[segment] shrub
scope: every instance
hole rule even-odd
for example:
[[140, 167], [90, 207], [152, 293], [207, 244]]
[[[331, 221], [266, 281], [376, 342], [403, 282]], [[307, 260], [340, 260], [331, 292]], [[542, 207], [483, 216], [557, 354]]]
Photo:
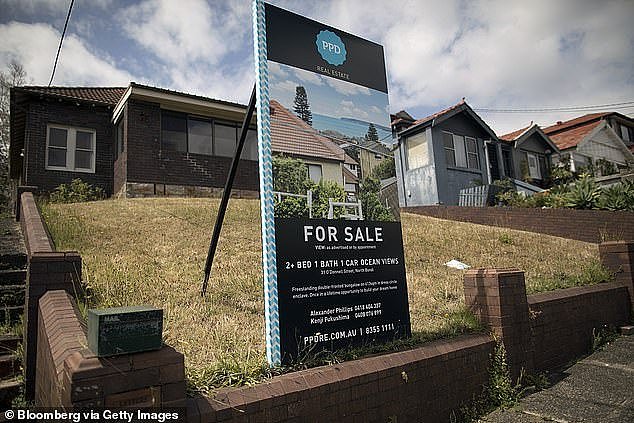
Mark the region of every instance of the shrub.
[[273, 182], [275, 191], [299, 194], [305, 194], [307, 181], [309, 181], [308, 176], [308, 168], [305, 163], [298, 159], [282, 156], [275, 156], [272, 161], [274, 180]]
[[361, 201], [364, 219], [374, 221], [393, 221], [393, 216], [389, 211], [381, 202], [378, 195], [380, 188], [380, 183], [378, 179], [371, 177], [367, 177], [361, 181], [359, 200]]
[[378, 166], [374, 167], [371, 173], [371, 176], [380, 180], [388, 179], [388, 178], [396, 176], [394, 157], [386, 157]]
[[[311, 188], [313, 191], [313, 218], [327, 217], [329, 209], [329, 198], [336, 202], [344, 202], [346, 197], [343, 187], [332, 181], [322, 181], [318, 184], [312, 183]], [[334, 214], [333, 218], [339, 218], [343, 211], [340, 207], [334, 209]]]
[[78, 178], [72, 180], [70, 184], [60, 184], [50, 195], [49, 200], [53, 203], [68, 203], [83, 202], [101, 200], [105, 198], [105, 193], [100, 187], [96, 187], [81, 180]]
[[601, 189], [597, 185], [593, 178], [588, 175], [585, 175], [578, 180], [570, 189], [566, 196], [567, 201], [565, 205], [570, 208], [581, 209], [591, 209], [596, 208], [601, 193]]

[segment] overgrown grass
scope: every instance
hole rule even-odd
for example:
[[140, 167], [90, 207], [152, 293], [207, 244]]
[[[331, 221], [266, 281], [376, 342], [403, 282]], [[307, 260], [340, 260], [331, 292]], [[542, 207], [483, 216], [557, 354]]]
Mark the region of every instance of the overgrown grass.
[[[265, 364], [264, 328], [259, 215], [259, 205], [257, 200], [230, 200], [207, 295], [203, 301], [200, 296], [203, 268], [219, 200], [201, 199], [122, 199], [73, 204], [43, 204], [42, 210], [58, 250], [78, 250], [83, 256], [83, 278], [86, 284], [82, 308], [150, 304], [164, 309], [164, 336], [166, 341], [185, 354], [188, 376], [195, 389], [208, 390], [217, 386], [250, 384], [272, 374]], [[426, 341], [479, 330], [477, 322], [463, 306], [462, 271], [447, 268], [442, 264], [454, 258], [475, 267], [518, 267], [526, 272], [528, 291], [533, 292], [597, 282], [607, 275], [599, 266], [597, 245], [517, 231], [442, 220], [404, 213], [402, 217], [413, 338], [409, 340], [306, 358], [293, 368], [300, 368], [321, 363], [335, 362], [368, 354], [414, 346]]]

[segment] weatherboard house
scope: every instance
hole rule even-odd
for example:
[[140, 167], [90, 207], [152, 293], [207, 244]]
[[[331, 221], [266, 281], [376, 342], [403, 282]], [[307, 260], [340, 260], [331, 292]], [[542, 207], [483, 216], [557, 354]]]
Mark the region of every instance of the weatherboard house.
[[[245, 105], [133, 83], [126, 87], [42, 87], [34, 86], [14, 87], [11, 91], [10, 175], [16, 185], [35, 186], [41, 192], [49, 191], [76, 178], [100, 187], [109, 195], [141, 196], [180, 195], [218, 195], [224, 186], [246, 109]], [[308, 166], [312, 180], [332, 180], [343, 186], [348, 182], [348, 190], [356, 190], [356, 179], [345, 171], [344, 164], [352, 164], [353, 160], [338, 146], [307, 125], [278, 103], [272, 101], [272, 147], [274, 154], [282, 154], [302, 159]], [[256, 198], [259, 191], [256, 132], [254, 124], [249, 130], [234, 184], [234, 196]], [[295, 147], [300, 138], [304, 147], [300, 150]]]
[[399, 112], [391, 122], [397, 137], [397, 147], [395, 151], [395, 160], [398, 189], [399, 203], [402, 207], [440, 204], [451, 205], [458, 205], [460, 190], [470, 186], [485, 184], [509, 174], [509, 170], [503, 163], [509, 163], [511, 155], [511, 146], [501, 144], [493, 131], [473, 110], [463, 99], [455, 105], [422, 119], [416, 120], [404, 112]]

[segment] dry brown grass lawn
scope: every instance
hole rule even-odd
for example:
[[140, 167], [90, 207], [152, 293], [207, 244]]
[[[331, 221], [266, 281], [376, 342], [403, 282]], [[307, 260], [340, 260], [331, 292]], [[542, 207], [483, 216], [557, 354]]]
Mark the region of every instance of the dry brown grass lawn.
[[[238, 383], [247, 382], [238, 375], [252, 373], [264, 363], [264, 328], [260, 249], [259, 203], [255, 200], [231, 200], [224, 225], [207, 297], [204, 302], [200, 296], [203, 269], [218, 202], [210, 199], [123, 199], [64, 205], [43, 205], [43, 211], [58, 250], [78, 250], [82, 255], [90, 305], [103, 307], [140, 304], [150, 304], [165, 309], [165, 340], [184, 353], [190, 376], [206, 378], [220, 365], [225, 374], [219, 384], [234, 377]], [[598, 281], [606, 276], [598, 264], [597, 245], [530, 233], [447, 221], [404, 213], [403, 227], [412, 327], [413, 333], [426, 333], [460, 331], [463, 298], [462, 271], [449, 269], [442, 264], [454, 258], [476, 267], [516, 267], [525, 270], [530, 292]]]

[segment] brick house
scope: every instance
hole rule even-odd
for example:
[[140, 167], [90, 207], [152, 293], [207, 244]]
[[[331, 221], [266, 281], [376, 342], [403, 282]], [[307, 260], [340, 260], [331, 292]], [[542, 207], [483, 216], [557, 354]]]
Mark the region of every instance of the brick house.
[[[11, 91], [10, 175], [15, 184], [35, 186], [42, 192], [50, 191], [59, 185], [78, 178], [102, 188], [109, 195], [139, 196], [168, 195], [218, 195], [223, 188], [246, 109], [245, 105], [138, 84], [133, 82], [127, 87], [40, 87], [34, 86], [14, 87]], [[248, 135], [234, 183], [234, 195], [241, 197], [256, 197], [259, 189], [255, 119]], [[324, 139], [320, 149], [306, 150], [300, 158], [315, 165], [322, 165], [322, 175], [344, 185], [342, 164], [349, 159], [339, 147]], [[272, 138], [273, 153], [291, 154], [283, 139]], [[339, 170], [328, 177], [324, 167], [333, 165]]]

